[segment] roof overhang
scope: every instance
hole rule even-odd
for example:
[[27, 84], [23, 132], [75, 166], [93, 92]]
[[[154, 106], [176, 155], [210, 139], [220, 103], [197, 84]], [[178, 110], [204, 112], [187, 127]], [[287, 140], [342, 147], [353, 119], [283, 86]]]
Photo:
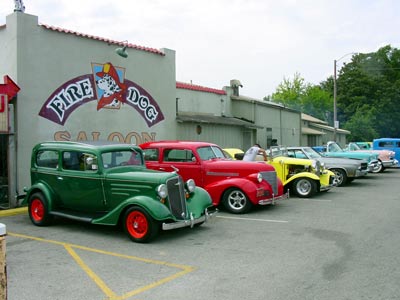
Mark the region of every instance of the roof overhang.
[[306, 127], [302, 127], [302, 134], [311, 135], [322, 135], [326, 134], [326, 133], [313, 129]]
[[[311, 126], [322, 129], [333, 132], [334, 131], [334, 127], [329, 126], [325, 125], [318, 124], [312, 123], [314, 124], [310, 124]], [[340, 129], [335, 130], [339, 133], [348, 134], [352, 133], [351, 132], [347, 130], [341, 129]]]
[[178, 114], [176, 117], [177, 122], [184, 123], [184, 122], [193, 123], [214, 124], [234, 126], [240, 126], [248, 128], [264, 128], [261, 126], [255, 125], [254, 123], [242, 120], [237, 118], [231, 117], [219, 116], [204, 114]]

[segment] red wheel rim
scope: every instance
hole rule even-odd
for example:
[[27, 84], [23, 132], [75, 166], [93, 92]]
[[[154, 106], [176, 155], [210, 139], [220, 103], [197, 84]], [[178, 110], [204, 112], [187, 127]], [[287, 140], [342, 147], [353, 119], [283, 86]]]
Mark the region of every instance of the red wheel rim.
[[149, 226], [148, 221], [146, 217], [142, 212], [138, 211], [132, 211], [128, 216], [126, 220], [126, 227], [130, 235], [135, 238], [139, 239], [144, 237], [147, 233], [149, 229]]
[[45, 209], [43, 204], [41, 200], [37, 199], [33, 199], [33, 200], [31, 203], [31, 215], [34, 220], [39, 222], [40, 221], [43, 219]]

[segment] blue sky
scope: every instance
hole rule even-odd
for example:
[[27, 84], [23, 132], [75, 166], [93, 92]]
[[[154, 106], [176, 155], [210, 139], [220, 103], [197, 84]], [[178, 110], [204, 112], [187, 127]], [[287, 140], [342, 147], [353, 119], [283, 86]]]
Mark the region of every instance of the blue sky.
[[[333, 74], [334, 60], [352, 52], [373, 52], [388, 44], [400, 49], [400, 1], [394, 0], [335, 0], [305, 0], [301, 1], [289, 0], [155, 0], [86, 0], [82, 1], [70, 0], [24, 0], [25, 12], [39, 17], [39, 22], [46, 24], [117, 40], [127, 40], [131, 43], [154, 48], [168, 48], [176, 51], [176, 80], [220, 89], [232, 79], [239, 79], [243, 85], [240, 94], [260, 99], [273, 93], [284, 78], [292, 79], [295, 73], [299, 73], [307, 83], [317, 84]], [[14, 11], [14, 0], [3, 0], [0, 9], [0, 24], [4, 24], [7, 15]], [[350, 54], [339, 61], [338, 66], [351, 59]]]

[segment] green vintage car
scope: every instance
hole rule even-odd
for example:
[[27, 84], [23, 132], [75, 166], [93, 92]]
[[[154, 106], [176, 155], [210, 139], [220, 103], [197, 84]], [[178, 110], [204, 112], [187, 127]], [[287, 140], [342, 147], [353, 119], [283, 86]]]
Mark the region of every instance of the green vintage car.
[[156, 236], [160, 229], [167, 230], [184, 227], [191, 227], [202, 224], [215, 214], [209, 194], [204, 189], [195, 186], [194, 180], [183, 181], [181, 177], [174, 172], [163, 172], [146, 169], [142, 151], [138, 146], [103, 142], [45, 142], [37, 145], [33, 148], [31, 162], [31, 187], [26, 192], [22, 205], [28, 205], [29, 216], [33, 224], [40, 226], [48, 225], [55, 216], [67, 218], [94, 224], [111, 225], [121, 224], [129, 237], [136, 242], [147, 242]]

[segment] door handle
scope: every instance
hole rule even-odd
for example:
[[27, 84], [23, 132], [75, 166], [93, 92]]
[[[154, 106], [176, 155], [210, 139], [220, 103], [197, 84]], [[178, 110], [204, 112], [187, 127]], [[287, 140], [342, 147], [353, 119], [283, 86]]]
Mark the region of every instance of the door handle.
[[63, 180], [63, 177], [59, 176], [57, 176], [58, 181], [59, 180]]

